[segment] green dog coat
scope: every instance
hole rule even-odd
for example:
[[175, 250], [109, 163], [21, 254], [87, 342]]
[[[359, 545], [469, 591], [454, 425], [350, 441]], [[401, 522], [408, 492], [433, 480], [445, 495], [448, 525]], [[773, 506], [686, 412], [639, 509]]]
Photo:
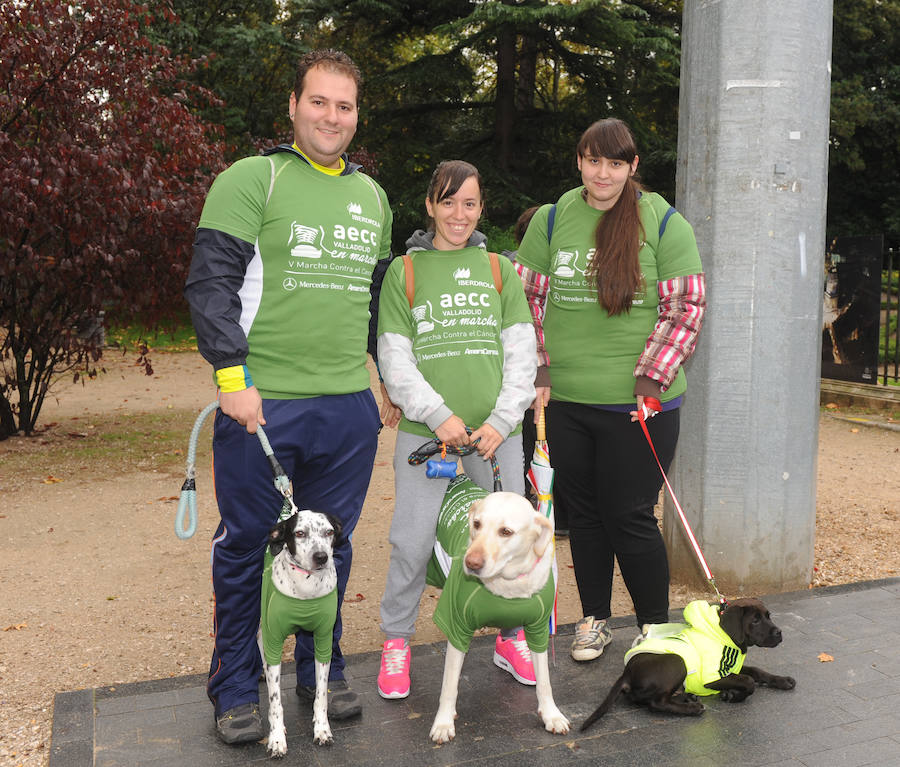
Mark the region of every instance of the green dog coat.
[[333, 630], [337, 612], [337, 587], [324, 596], [311, 599], [299, 599], [285, 595], [276, 588], [272, 580], [272, 567], [274, 559], [267, 548], [262, 582], [261, 607], [261, 633], [266, 664], [276, 665], [281, 663], [283, 645], [287, 636], [302, 628], [313, 633], [315, 659], [322, 663], [330, 663], [332, 654]]
[[432, 619], [454, 647], [463, 652], [467, 652], [474, 632], [483, 627], [513, 628], [522, 625], [528, 647], [533, 652], [546, 652], [549, 642], [549, 620], [555, 597], [555, 583], [551, 574], [540, 591], [528, 598], [502, 598], [488, 591], [477, 577], [465, 574], [462, 559], [468, 545], [468, 510], [472, 503], [489, 494], [464, 475], [459, 475], [449, 483], [439, 516], [436, 542], [426, 579], [429, 584], [443, 589]]

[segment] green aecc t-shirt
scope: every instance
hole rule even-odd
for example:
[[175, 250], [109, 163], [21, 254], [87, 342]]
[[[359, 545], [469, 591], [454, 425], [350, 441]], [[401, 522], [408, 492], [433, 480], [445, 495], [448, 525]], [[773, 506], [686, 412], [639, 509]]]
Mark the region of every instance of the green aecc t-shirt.
[[[461, 651], [467, 652], [474, 632], [485, 626], [512, 628], [523, 625], [528, 648], [534, 652], [545, 652], [549, 643], [549, 621], [556, 595], [555, 582], [551, 573], [540, 591], [528, 598], [506, 598], [497, 596], [488, 591], [477, 577], [466, 574], [463, 567], [463, 558], [469, 542], [468, 511], [472, 503], [489, 494], [464, 475], [459, 475], [448, 484], [438, 520], [434, 550], [428, 566], [426, 579], [429, 584], [443, 589], [433, 616], [434, 622], [445, 634], [452, 645]], [[552, 556], [549, 550], [544, 556]]]
[[256, 246], [239, 293], [241, 308], [240, 324], [250, 344], [247, 365], [253, 380], [263, 397], [281, 399], [360, 392], [371, 385], [366, 363], [371, 278], [377, 260], [389, 257], [392, 215], [383, 189], [361, 171], [335, 177], [317, 171], [295, 154], [282, 152], [271, 155], [246, 158], [234, 163], [213, 181], [198, 227], [222, 231]]
[[[536, 213], [518, 250], [517, 259], [521, 264], [550, 278], [550, 282], [543, 327], [550, 366], [553, 399], [590, 404], [628, 404], [634, 401], [634, 368], [658, 320], [658, 282], [703, 272], [692, 227], [679, 213], [671, 214], [661, 239], [658, 228], [670, 205], [656, 193], [643, 193], [639, 201], [639, 210], [646, 237], [638, 255], [646, 289], [635, 294], [630, 311], [612, 317], [598, 302], [596, 290], [584, 275], [595, 249], [594, 232], [603, 212], [590, 207], [582, 197], [582, 186], [565, 193], [557, 202], [551, 241], [546, 238], [550, 205], [543, 205]], [[686, 391], [684, 371], [680, 368], [674, 381], [660, 398], [668, 402]]]
[[522, 624], [529, 649], [533, 652], [546, 652], [549, 642], [549, 621], [555, 598], [555, 586], [552, 576], [548, 575], [547, 581], [541, 590], [529, 598], [506, 598], [497, 596], [488, 591], [475, 576], [465, 575], [461, 555], [453, 558], [451, 568], [433, 616], [434, 622], [444, 633], [452, 645], [461, 651], [467, 652], [474, 632], [483, 627], [513, 628]]
[[[487, 253], [477, 246], [455, 251], [428, 250], [411, 253], [414, 270], [415, 291], [412, 309], [407, 296], [403, 258], [394, 259], [386, 275], [380, 297], [378, 335], [388, 332], [410, 337], [418, 368], [426, 380], [444, 399], [446, 405], [472, 429], [480, 427], [494, 409], [502, 383], [503, 355], [501, 330], [518, 323], [531, 323], [531, 317], [519, 277], [509, 259], [499, 258], [503, 288], [500, 294], [495, 287]], [[401, 430], [428, 437], [433, 435], [425, 424], [410, 422], [404, 417], [399, 426]]]

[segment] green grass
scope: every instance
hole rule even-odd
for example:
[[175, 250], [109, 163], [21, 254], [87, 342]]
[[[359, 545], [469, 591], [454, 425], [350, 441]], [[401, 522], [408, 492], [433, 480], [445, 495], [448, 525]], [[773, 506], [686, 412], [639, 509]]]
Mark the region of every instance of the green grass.
[[131, 326], [123, 328], [111, 328], [107, 330], [107, 342], [113, 342], [130, 350], [137, 349], [142, 342], [147, 344], [151, 350], [175, 352], [182, 351], [196, 351], [197, 347], [195, 331], [189, 321], [173, 329], [165, 330], [150, 330], [136, 326]]
[[[136, 471], [153, 471], [183, 475], [189, 436], [197, 413], [192, 410], [168, 410], [162, 413], [142, 414], [120, 414], [112, 416], [70, 419], [60, 423], [40, 424], [38, 432], [30, 438], [21, 437], [0, 442], [0, 462], [3, 476], [26, 480], [54, 477], [91, 481]], [[201, 431], [198, 443], [196, 463], [201, 466], [208, 465], [211, 428]], [[173, 495], [178, 491], [179, 486], [173, 486]]]

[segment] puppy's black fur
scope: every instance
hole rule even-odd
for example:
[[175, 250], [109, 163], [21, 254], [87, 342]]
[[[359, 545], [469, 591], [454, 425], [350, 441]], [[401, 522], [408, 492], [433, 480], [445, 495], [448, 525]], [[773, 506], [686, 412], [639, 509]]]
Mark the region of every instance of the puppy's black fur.
[[[631, 702], [646, 705], [650, 710], [687, 715], [700, 715], [706, 708], [694, 695], [685, 693], [683, 687], [687, 671], [682, 657], [672, 654], [639, 653], [629, 660], [623, 673], [615, 683], [604, 701], [581, 726], [582, 732], [605, 714], [622, 692]], [[772, 622], [769, 612], [760, 600], [747, 598], [733, 601], [721, 612], [719, 622], [721, 628], [745, 654], [749, 646], [776, 647], [782, 640], [781, 630]], [[704, 686], [717, 692], [724, 701], [737, 702], [745, 700], [760, 685], [786, 690], [794, 689], [796, 682], [792, 677], [773, 675], [755, 667], [744, 665], [738, 674], [733, 673]]]

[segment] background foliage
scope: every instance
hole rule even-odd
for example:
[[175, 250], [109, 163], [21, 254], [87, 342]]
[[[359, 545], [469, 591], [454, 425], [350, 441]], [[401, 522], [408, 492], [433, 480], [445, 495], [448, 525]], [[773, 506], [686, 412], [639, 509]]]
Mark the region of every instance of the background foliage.
[[151, 43], [144, 33], [152, 19], [146, 8], [128, 0], [85, 0], [75, 6], [55, 0], [34, 0], [28, 3], [3, 3], [0, 12], [0, 226], [0, 438], [18, 430], [31, 434], [53, 377], [69, 369], [88, 373], [102, 352], [96, 320], [100, 316], [121, 324], [138, 317], [151, 326], [175, 315], [184, 282], [194, 228], [211, 175], [222, 167], [222, 154], [212, 135], [218, 130], [202, 122], [186, 105], [189, 98], [198, 103], [205, 94], [178, 77], [187, 64]]
[[[156, 33], [168, 46], [201, 61], [192, 78], [215, 92], [224, 103], [201, 114], [224, 125], [231, 159], [289, 136], [285, 105], [292, 85], [294, 59], [303, 49], [328, 45], [346, 50], [362, 68], [365, 80], [360, 128], [353, 146], [386, 188], [397, 216], [395, 249], [401, 250], [406, 237], [423, 223], [422, 198], [428, 175], [439, 160], [457, 156], [474, 162], [485, 176], [487, 191], [486, 226], [506, 230], [525, 206], [551, 200], [578, 181], [571, 149], [583, 129], [595, 119], [616, 114], [630, 123], [638, 136], [643, 182], [672, 200], [674, 194], [682, 0], [559, 0], [346, 0], [169, 0], [182, 22], [160, 26]], [[832, 105], [827, 236], [884, 233], [891, 246], [900, 242], [900, 185], [896, 171], [900, 157], [900, 0], [834, 0]]]
[[828, 236], [885, 234], [887, 244], [896, 247], [900, 242], [900, 54], [900, 2], [896, 0], [834, 0], [830, 156], [828, 202]]
[[203, 1], [170, 0], [174, 11], [187, 20], [175, 25], [160, 25], [155, 32], [170, 47], [199, 59], [193, 80], [215, 92], [228, 106], [202, 112], [206, 119], [225, 119], [228, 148], [240, 150], [289, 137], [286, 104], [293, 82], [293, 64], [300, 50], [325, 46], [343, 49], [358, 63], [365, 77], [360, 125], [353, 147], [388, 192], [395, 214], [395, 250], [402, 250], [405, 239], [423, 223], [425, 186], [434, 167], [441, 159], [462, 158], [477, 164], [486, 181], [486, 226], [508, 228], [526, 206], [554, 199], [577, 182], [573, 148], [579, 134], [595, 119], [616, 113], [636, 128], [645, 164], [645, 182], [672, 197], [677, 126], [680, 3], [672, 0], [562, 0], [496, 0], [490, 3], [467, 0], [306, 0]]
[[[481, 225], [495, 249], [512, 246], [508, 230], [524, 207], [552, 200], [579, 181], [572, 152], [578, 136], [593, 120], [614, 114], [627, 120], [637, 135], [643, 181], [673, 200], [678, 118], [681, 0], [148, 0], [0, 0], [0, 407], [0, 434], [32, 429], [54, 370], [87, 370], [102, 352], [88, 325], [101, 309], [120, 327], [138, 316], [150, 328], [185, 310], [181, 294], [195, 224], [208, 183], [224, 163], [290, 138], [286, 107], [298, 55], [312, 47], [332, 46], [346, 50], [364, 74], [362, 111], [353, 154], [386, 188], [395, 213], [395, 253], [424, 221], [423, 190], [440, 159], [465, 158], [479, 166], [486, 183], [486, 216]], [[900, 230], [900, 0], [834, 0], [833, 64], [828, 236], [881, 233], [896, 247]]]

